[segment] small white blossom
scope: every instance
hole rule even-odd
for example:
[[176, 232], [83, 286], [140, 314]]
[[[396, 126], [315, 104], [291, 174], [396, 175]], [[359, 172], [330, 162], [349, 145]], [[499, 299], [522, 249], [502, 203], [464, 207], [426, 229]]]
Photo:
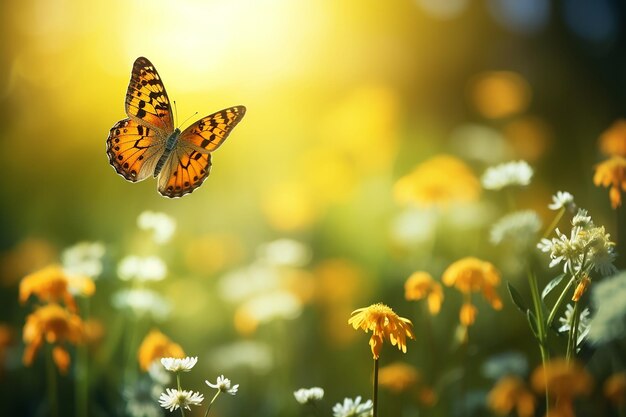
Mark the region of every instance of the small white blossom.
[[508, 186], [515, 185], [525, 186], [529, 184], [534, 172], [528, 163], [522, 160], [516, 162], [514, 161], [497, 165], [497, 166], [488, 168], [483, 175], [481, 179], [481, 183], [485, 189], [495, 190], [499, 190]]
[[69, 275], [81, 275], [89, 277], [93, 279], [97, 278], [102, 272], [103, 267], [102, 262], [102, 258], [105, 253], [105, 248], [103, 244], [99, 242], [81, 242], [64, 250], [61, 256], [62, 260], [63, 268]]
[[153, 235], [154, 241], [158, 244], [168, 243], [176, 228], [176, 223], [173, 218], [163, 213], [148, 211], [144, 211], [138, 216], [137, 223], [139, 228], [143, 230], [153, 231]]
[[[578, 334], [576, 345], [579, 346], [584, 340], [587, 336], [590, 330], [590, 312], [588, 308], [586, 308], [580, 313], [579, 317]], [[561, 333], [565, 333], [571, 331], [571, 324], [573, 319], [574, 307], [570, 304], [568, 304], [564, 313], [564, 316], [559, 318], [561, 325], [557, 330]]]
[[279, 239], [259, 246], [257, 250], [257, 258], [269, 264], [279, 266], [291, 266], [296, 267], [306, 265], [310, 260], [312, 256], [311, 249], [302, 243], [295, 240], [284, 238], [286, 239]]
[[[161, 386], [156, 386], [147, 379], [140, 379], [139, 381], [124, 388], [122, 394], [125, 404], [125, 408], [126, 414], [130, 417], [161, 417], [163, 413], [161, 408], [156, 403], [162, 390]], [[158, 391], [154, 390], [158, 387]]]
[[142, 257], [134, 256], [127, 256], [120, 261], [117, 272], [120, 279], [124, 281], [128, 281], [134, 279], [141, 282], [154, 281], [160, 281], [164, 279], [167, 273], [167, 268], [164, 262], [159, 257], [155, 256]]
[[217, 380], [215, 384], [210, 383], [207, 379], [205, 382], [208, 386], [212, 388], [217, 389], [221, 392], [225, 392], [231, 395], [235, 395], [238, 391], [239, 383], [231, 387], [231, 381], [227, 378], [222, 375], [217, 378]]
[[367, 400], [365, 403], [361, 404], [361, 398], [362, 397], [358, 396], [353, 400], [349, 398], [345, 398], [343, 404], [337, 403], [332, 409], [334, 417], [368, 417], [372, 415], [373, 408], [373, 404], [371, 400]]
[[194, 367], [198, 360], [198, 357], [194, 357], [176, 358], [169, 357], [161, 359], [161, 363], [166, 370], [173, 372], [188, 372]]
[[118, 309], [128, 309], [138, 316], [150, 315], [157, 320], [163, 320], [169, 316], [171, 309], [170, 303], [158, 293], [152, 290], [143, 288], [138, 288], [134, 289], [128, 289], [120, 290], [113, 294], [112, 299], [113, 306]]
[[294, 392], [294, 396], [297, 402], [301, 404], [305, 404], [321, 400], [324, 395], [324, 389], [317, 387], [313, 387], [308, 389], [302, 388]]
[[511, 213], [498, 220], [492, 227], [490, 231], [490, 239], [491, 243], [496, 245], [501, 243], [506, 240], [512, 241], [520, 246], [525, 246], [530, 243], [536, 241], [536, 235], [542, 227], [542, 223], [537, 213], [531, 210], [524, 210]]
[[151, 379], [156, 383], [162, 386], [168, 385], [171, 381], [171, 376], [164, 368], [158, 359], [155, 359], [150, 365], [148, 369], [148, 373]]
[[223, 345], [213, 350], [210, 355], [213, 362], [220, 363], [221, 370], [231, 370], [242, 367], [245, 367], [259, 374], [265, 374], [273, 368], [275, 355], [271, 346], [261, 342], [249, 340], [243, 340]]
[[166, 392], [162, 393], [159, 399], [159, 403], [162, 407], [173, 411], [182, 407], [191, 410], [190, 405], [200, 406], [204, 399], [203, 395], [197, 392], [166, 388]]
[[568, 192], [564, 191], [557, 191], [557, 193], [552, 196], [552, 203], [548, 205], [548, 208], [552, 210], [560, 210], [561, 208], [565, 208], [572, 211], [575, 207], [574, 199], [573, 195]]
[[622, 338], [626, 333], [626, 296], [626, 272], [622, 271], [621, 273], [615, 276], [604, 280], [594, 285], [592, 292], [592, 303], [594, 307], [595, 313], [591, 320], [589, 335], [590, 340], [597, 343], [606, 343], [612, 340]]

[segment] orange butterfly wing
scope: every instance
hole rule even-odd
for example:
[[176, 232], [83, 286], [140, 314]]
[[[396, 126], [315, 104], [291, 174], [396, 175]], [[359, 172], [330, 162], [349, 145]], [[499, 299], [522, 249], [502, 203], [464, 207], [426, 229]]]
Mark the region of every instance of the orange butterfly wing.
[[139, 124], [143, 124], [160, 131], [166, 136], [172, 133], [174, 129], [171, 106], [165, 88], [161, 79], [153, 64], [146, 57], [140, 57], [135, 60], [131, 74], [131, 79], [127, 91], [125, 104], [127, 113], [130, 119]]
[[172, 198], [179, 197], [192, 192], [201, 185], [210, 173], [211, 163], [211, 152], [218, 148], [226, 139], [232, 130], [245, 115], [246, 110], [245, 106], [236, 106], [216, 112], [197, 121], [182, 132], [174, 149], [166, 162], [164, 167], [159, 176], [159, 182], [158, 191], [164, 196]]
[[156, 165], [165, 148], [165, 138], [156, 131], [127, 118], [116, 123], [111, 129], [106, 142], [109, 161], [116, 171], [127, 180], [133, 182], [141, 181], [153, 174]]

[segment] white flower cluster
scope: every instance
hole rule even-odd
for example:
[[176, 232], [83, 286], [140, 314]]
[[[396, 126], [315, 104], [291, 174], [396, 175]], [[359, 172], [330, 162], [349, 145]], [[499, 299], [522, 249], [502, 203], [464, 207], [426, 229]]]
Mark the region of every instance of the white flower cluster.
[[148, 211], [144, 211], [138, 216], [137, 223], [139, 228], [143, 230], [152, 231], [155, 243], [160, 244], [168, 243], [176, 229], [176, 223], [173, 218], [163, 213]]
[[153, 281], [160, 281], [164, 279], [167, 274], [167, 265], [157, 256], [140, 257], [131, 255], [123, 258], [118, 265], [118, 269], [117, 270], [119, 278], [124, 281], [135, 280], [142, 282]]
[[603, 280], [594, 286], [592, 293], [592, 303], [594, 306], [595, 313], [591, 320], [589, 335], [590, 340], [597, 343], [605, 343], [623, 337], [626, 333], [626, 299], [626, 271], [622, 271], [620, 274], [608, 279]]
[[[584, 340], [587, 336], [590, 330], [590, 311], [587, 307], [581, 312], [579, 314], [578, 335], [577, 337], [576, 346], [579, 346]], [[564, 313], [564, 316], [559, 318], [561, 325], [557, 330], [561, 333], [567, 333], [570, 331], [573, 318], [574, 311], [574, 307], [570, 304], [568, 304]]]
[[319, 387], [313, 387], [308, 389], [302, 388], [294, 392], [294, 396], [297, 402], [301, 404], [306, 404], [321, 400], [324, 395], [324, 390]]
[[515, 185], [524, 186], [529, 184], [534, 173], [533, 170], [527, 162], [521, 160], [519, 161], [513, 161], [488, 168], [481, 178], [481, 183], [485, 189], [494, 190], [499, 190], [506, 187]]
[[71, 275], [83, 275], [94, 279], [98, 277], [102, 272], [103, 267], [102, 262], [102, 258], [105, 253], [105, 248], [103, 244], [99, 242], [80, 242], [64, 250], [61, 256], [64, 270]]
[[332, 409], [334, 417], [368, 417], [372, 415], [373, 409], [373, 404], [371, 400], [367, 400], [365, 403], [361, 403], [361, 397], [357, 396], [353, 401], [351, 398], [345, 398], [343, 404], [337, 403]]
[[613, 263], [616, 257], [614, 250], [615, 243], [610, 240], [610, 235], [606, 232], [604, 227], [596, 227], [585, 209], [579, 209], [572, 221], [572, 229], [569, 237], [556, 229], [557, 238], [544, 239], [536, 246], [543, 252], [550, 253], [550, 268], [562, 263], [564, 272], [573, 274], [591, 265], [594, 270], [605, 276], [614, 274], [617, 270]]
[[506, 240], [512, 241], [520, 246], [525, 246], [531, 242], [536, 242], [536, 235], [541, 228], [542, 223], [537, 213], [532, 210], [524, 210], [511, 213], [506, 215], [497, 221], [492, 227], [490, 231], [490, 239], [491, 243], [497, 245]]

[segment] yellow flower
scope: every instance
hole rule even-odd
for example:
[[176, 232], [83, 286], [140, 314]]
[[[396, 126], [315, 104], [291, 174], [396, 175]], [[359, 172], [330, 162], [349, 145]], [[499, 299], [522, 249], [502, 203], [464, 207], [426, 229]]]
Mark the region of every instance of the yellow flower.
[[19, 290], [19, 299], [21, 303], [25, 303], [31, 295], [37, 296], [41, 301], [53, 303], [63, 301], [69, 310], [73, 312], [77, 310], [75, 301], [72, 295], [69, 291], [69, 284], [68, 277], [60, 266], [56, 265], [51, 265], [24, 277], [20, 283]]
[[397, 345], [399, 349], [406, 353], [406, 337], [415, 339], [411, 321], [405, 318], [400, 317], [389, 307], [381, 303], [377, 303], [364, 308], [358, 309], [352, 312], [352, 317], [348, 320], [348, 324], [352, 325], [356, 329], [360, 328], [366, 332], [372, 331], [372, 335], [369, 342], [374, 358], [378, 360], [383, 342], [387, 337], [392, 345]]
[[520, 378], [513, 376], [507, 376], [500, 379], [494, 387], [489, 393], [487, 399], [488, 407], [498, 415], [508, 415], [515, 409], [519, 417], [531, 417], [535, 415], [535, 399], [531, 392], [527, 389], [526, 385]]
[[612, 156], [612, 157], [597, 165], [596, 166], [593, 181], [596, 186], [611, 187], [609, 191], [609, 196], [613, 210], [621, 205], [621, 191], [626, 191], [626, 158], [619, 156]]
[[420, 375], [416, 368], [404, 362], [395, 362], [382, 368], [380, 368], [378, 376], [378, 384], [382, 387], [384, 387], [395, 393], [400, 393], [414, 386], [420, 379]]
[[442, 279], [443, 283], [447, 286], [453, 286], [465, 295], [465, 301], [460, 313], [460, 319], [461, 323], [467, 326], [473, 324], [476, 316], [476, 309], [471, 302], [470, 296], [472, 292], [482, 292], [484, 297], [491, 305], [494, 309], [499, 310], [502, 308], [502, 302], [494, 288], [500, 284], [500, 274], [490, 262], [485, 261], [472, 257], [467, 257], [453, 263], [444, 271]]
[[545, 392], [547, 388], [551, 400], [556, 402], [551, 409], [551, 415], [555, 415], [567, 417], [574, 417], [573, 401], [575, 397], [588, 394], [592, 391], [593, 379], [582, 366], [574, 362], [569, 362], [563, 359], [556, 359], [546, 364], [545, 371], [542, 366], [537, 367], [534, 371], [531, 377], [531, 381], [533, 388], [536, 392]]
[[60, 344], [68, 343], [77, 344], [82, 342], [83, 336], [83, 323], [79, 316], [70, 312], [56, 304], [49, 304], [37, 309], [27, 317], [23, 332], [23, 339], [26, 345], [23, 358], [23, 362], [27, 366], [31, 365], [37, 352], [42, 345], [44, 341], [51, 344], [57, 344], [53, 350], [53, 360], [62, 373], [66, 372], [70, 362], [69, 355]]
[[480, 182], [467, 165], [458, 158], [448, 155], [438, 155], [420, 164], [410, 173], [398, 179], [394, 186], [394, 197], [399, 204], [409, 204], [423, 207], [438, 206], [445, 206], [457, 202], [472, 202], [477, 201], [481, 191]]
[[606, 398], [617, 407], [623, 407], [626, 403], [626, 372], [619, 372], [609, 377], [605, 382], [603, 388], [603, 393]]
[[622, 119], [619, 119], [612, 124], [607, 130], [602, 133], [599, 140], [599, 148], [602, 153], [608, 156], [617, 156], [626, 157], [626, 120]]
[[520, 74], [508, 71], [491, 71], [478, 74], [470, 83], [469, 87], [470, 99], [480, 114], [491, 119], [498, 119], [508, 117], [523, 112], [529, 105], [532, 93], [529, 84]]
[[428, 305], [430, 313], [434, 315], [439, 312], [444, 297], [441, 285], [433, 279], [429, 273], [421, 271], [417, 271], [410, 276], [405, 283], [405, 298], [408, 300], [419, 300], [425, 298], [427, 298]]
[[147, 371], [152, 363], [153, 362], [164, 357], [183, 358], [185, 354], [181, 346], [173, 342], [165, 335], [154, 328], [143, 340], [138, 350], [138, 359], [140, 367], [143, 371]]

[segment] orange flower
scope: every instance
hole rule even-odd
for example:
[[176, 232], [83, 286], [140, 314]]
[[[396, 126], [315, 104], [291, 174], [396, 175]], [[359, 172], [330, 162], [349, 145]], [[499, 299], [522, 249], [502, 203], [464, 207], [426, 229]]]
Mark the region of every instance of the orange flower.
[[383, 342], [385, 338], [389, 339], [392, 345], [397, 345], [399, 349], [406, 353], [406, 337], [415, 339], [411, 321], [405, 318], [400, 317], [389, 307], [381, 303], [377, 303], [367, 307], [358, 309], [352, 312], [352, 317], [348, 320], [348, 324], [352, 325], [356, 329], [360, 328], [366, 332], [372, 331], [372, 335], [369, 342], [374, 359], [378, 360]]
[[57, 345], [53, 351], [53, 359], [59, 369], [62, 373], [66, 372], [70, 362], [69, 356], [65, 350], [60, 344], [68, 343], [77, 344], [82, 342], [83, 334], [83, 323], [79, 316], [68, 311], [57, 304], [49, 304], [37, 309], [27, 317], [23, 332], [23, 339], [26, 345], [23, 358], [23, 362], [27, 366], [31, 365], [37, 352], [44, 342]]
[[555, 415], [566, 417], [574, 417], [573, 401], [575, 397], [588, 394], [592, 391], [593, 379], [582, 366], [574, 362], [569, 362], [563, 359], [556, 359], [546, 364], [545, 370], [541, 365], [535, 369], [531, 377], [533, 389], [537, 392], [546, 392], [546, 386], [551, 399], [555, 401], [555, 405], [551, 408], [551, 412]]
[[380, 368], [378, 378], [379, 385], [388, 389], [396, 394], [402, 392], [415, 385], [420, 380], [420, 375], [416, 368], [404, 362], [395, 362], [391, 364]]
[[609, 128], [602, 133], [599, 140], [599, 148], [602, 153], [608, 156], [617, 156], [626, 157], [626, 120], [622, 119], [619, 119], [612, 124]]
[[396, 201], [400, 204], [412, 204], [423, 207], [438, 206], [445, 206], [455, 202], [472, 202], [477, 200], [481, 191], [481, 186], [479, 181], [468, 166], [458, 158], [448, 155], [438, 155], [420, 164], [410, 173], [397, 180], [393, 190]]
[[24, 277], [20, 283], [19, 292], [19, 299], [21, 303], [25, 303], [31, 295], [37, 296], [41, 301], [53, 303], [63, 301], [71, 312], [76, 312], [77, 309], [75, 301], [68, 289], [69, 285], [67, 276], [61, 267], [57, 265], [51, 265]]
[[596, 186], [611, 187], [609, 191], [609, 196], [613, 210], [621, 205], [621, 191], [626, 191], [626, 158], [619, 156], [612, 156], [612, 157], [597, 165], [596, 166], [593, 181]]
[[500, 274], [491, 263], [472, 257], [466, 257], [451, 264], [444, 272], [442, 279], [443, 283], [447, 286], [453, 286], [465, 295], [465, 302], [461, 310], [460, 315], [461, 323], [467, 326], [473, 324], [475, 319], [476, 311], [475, 307], [472, 305], [470, 296], [472, 292], [482, 291], [483, 295], [495, 310], [500, 310], [502, 307], [502, 302], [494, 288], [500, 284]]
[[534, 416], [535, 406], [535, 399], [522, 380], [514, 376], [507, 376], [500, 379], [491, 391], [489, 392], [487, 400], [489, 408], [495, 413], [499, 415], [508, 415], [515, 409], [519, 417], [530, 417]]
[[158, 330], [154, 329], [145, 337], [140, 346], [138, 352], [138, 359], [140, 367], [143, 371], [147, 371], [154, 360], [159, 360], [164, 357], [184, 358], [185, 354], [181, 346], [173, 342], [165, 335]]
[[605, 382], [603, 388], [603, 393], [606, 398], [610, 401], [617, 407], [623, 407], [626, 403], [626, 372], [619, 372], [609, 377]]
[[443, 299], [443, 291], [441, 285], [433, 279], [431, 275], [426, 272], [419, 271], [412, 274], [405, 283], [405, 298], [408, 300], [419, 300], [427, 297], [427, 299], [429, 310], [432, 315], [437, 314], [440, 310]]
[[584, 275], [583, 277], [578, 284], [576, 288], [572, 297], [572, 301], [576, 301], [575, 302], [579, 301], [582, 296], [586, 292], [588, 287], [591, 283], [591, 281], [588, 275]]

